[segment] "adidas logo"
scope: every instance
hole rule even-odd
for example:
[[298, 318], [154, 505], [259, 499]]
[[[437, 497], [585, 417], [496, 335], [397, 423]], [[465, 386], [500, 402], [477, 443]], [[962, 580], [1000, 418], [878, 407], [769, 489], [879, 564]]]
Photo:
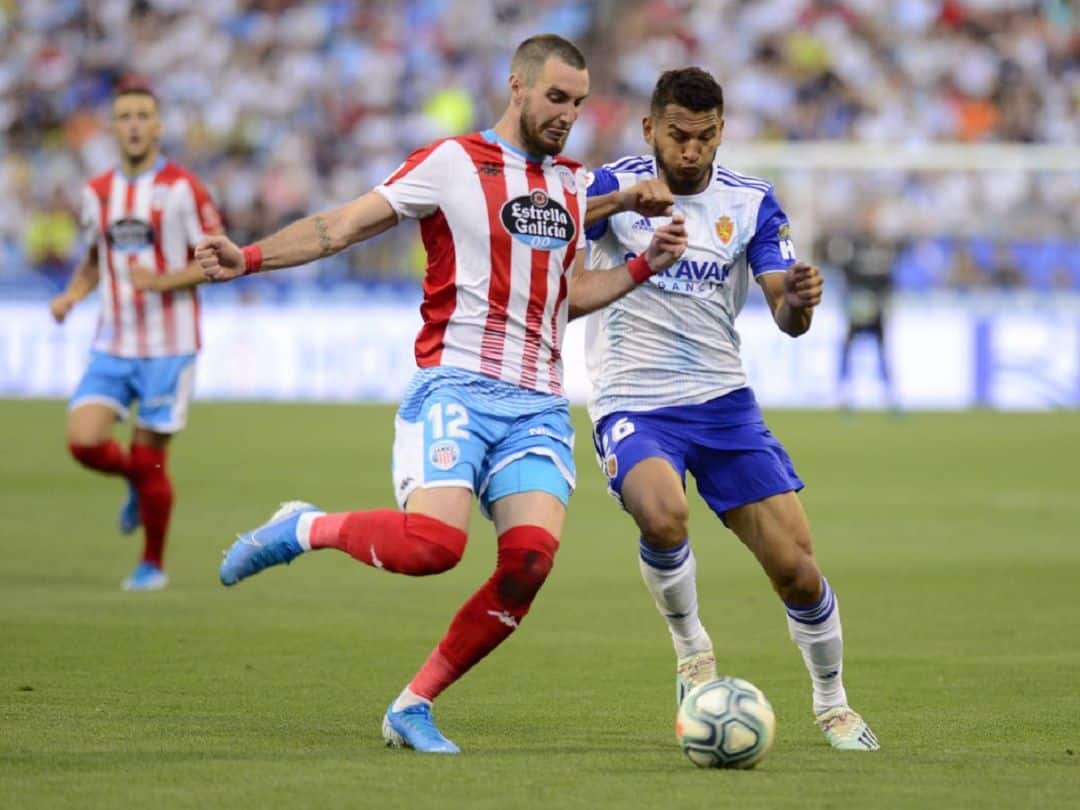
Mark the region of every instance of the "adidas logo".
[[642, 217], [633, 223], [632, 230], [639, 231], [652, 232], [654, 229], [648, 219]]

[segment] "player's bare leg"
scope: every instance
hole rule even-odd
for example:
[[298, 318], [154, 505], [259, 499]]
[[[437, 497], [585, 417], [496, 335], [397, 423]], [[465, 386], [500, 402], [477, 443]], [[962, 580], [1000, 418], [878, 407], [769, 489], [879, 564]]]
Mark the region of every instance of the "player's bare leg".
[[716, 661], [711, 641], [699, 618], [696, 585], [696, 561], [688, 540], [689, 506], [680, 476], [666, 459], [653, 457], [639, 461], [626, 475], [621, 492], [623, 504], [640, 528], [639, 564], [643, 579], [669, 628], [677, 655], [676, 698], [680, 704], [686, 692], [699, 684], [716, 678]]
[[758, 559], [787, 609], [789, 633], [800, 649], [813, 684], [813, 706], [816, 719], [832, 746], [840, 749], [872, 751], [879, 747], [875, 736], [860, 716], [849, 707], [842, 679], [843, 645], [841, 624], [837, 600], [814, 559], [809, 523], [799, 497], [793, 492], [788, 492], [728, 511], [724, 516], [727, 524]]

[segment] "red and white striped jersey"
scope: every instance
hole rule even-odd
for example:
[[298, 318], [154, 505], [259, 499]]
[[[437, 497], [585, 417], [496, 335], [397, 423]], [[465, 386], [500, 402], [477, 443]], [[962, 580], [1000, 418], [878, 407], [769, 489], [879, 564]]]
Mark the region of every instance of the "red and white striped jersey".
[[138, 291], [131, 284], [130, 269], [138, 264], [164, 275], [183, 270], [193, 258], [193, 249], [205, 234], [218, 231], [221, 219], [209, 195], [197, 178], [178, 164], [159, 159], [152, 168], [134, 178], [127, 178], [120, 170], [112, 170], [94, 178], [83, 188], [81, 221], [87, 240], [97, 244], [100, 278], [99, 285], [102, 307], [93, 349], [121, 357], [153, 357], [192, 354], [200, 348], [198, 295], [195, 288], [164, 292]]
[[543, 393], [563, 395], [561, 345], [568, 317], [567, 285], [575, 257], [586, 245], [582, 221], [586, 206], [585, 172], [579, 163], [560, 157], [533, 158], [505, 143], [491, 130], [436, 142], [412, 154], [376, 191], [386, 198], [399, 217], [418, 218], [427, 255], [421, 312], [424, 321], [414, 347], [419, 367], [445, 366], [460, 367]]

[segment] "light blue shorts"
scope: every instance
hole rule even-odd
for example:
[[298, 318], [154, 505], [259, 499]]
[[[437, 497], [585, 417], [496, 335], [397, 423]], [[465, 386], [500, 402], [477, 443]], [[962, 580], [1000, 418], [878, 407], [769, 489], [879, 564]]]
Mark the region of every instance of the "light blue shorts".
[[113, 409], [120, 420], [127, 419], [132, 401], [138, 401], [137, 426], [157, 433], [170, 434], [180, 431], [185, 425], [194, 383], [195, 354], [149, 358], [124, 358], [101, 352], [91, 352], [90, 362], [69, 403], [69, 410], [91, 403], [103, 404]]
[[566, 505], [575, 485], [574, 438], [566, 398], [538, 393], [462, 369], [440, 367], [419, 370], [410, 384], [396, 417], [393, 456], [393, 477], [397, 502], [403, 509], [412, 490], [421, 487], [465, 487], [476, 494], [485, 515], [490, 515], [490, 504], [508, 495], [531, 491], [549, 492]]

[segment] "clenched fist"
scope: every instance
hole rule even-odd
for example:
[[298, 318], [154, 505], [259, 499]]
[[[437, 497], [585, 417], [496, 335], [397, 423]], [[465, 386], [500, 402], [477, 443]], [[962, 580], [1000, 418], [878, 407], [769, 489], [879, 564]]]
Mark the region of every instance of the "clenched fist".
[[824, 280], [822, 275], [816, 266], [803, 263], [797, 263], [788, 269], [784, 277], [784, 297], [786, 302], [790, 307], [804, 309], [814, 308], [821, 302]]
[[195, 259], [201, 268], [206, 278], [212, 281], [227, 281], [243, 275], [245, 271], [245, 264], [243, 254], [240, 248], [225, 236], [217, 235], [207, 237], [197, 245], [195, 252]]
[[673, 213], [674, 199], [672, 194], [666, 183], [659, 179], [651, 178], [640, 182], [629, 188], [620, 192], [620, 208], [624, 211], [633, 211], [645, 217], [669, 216]]

